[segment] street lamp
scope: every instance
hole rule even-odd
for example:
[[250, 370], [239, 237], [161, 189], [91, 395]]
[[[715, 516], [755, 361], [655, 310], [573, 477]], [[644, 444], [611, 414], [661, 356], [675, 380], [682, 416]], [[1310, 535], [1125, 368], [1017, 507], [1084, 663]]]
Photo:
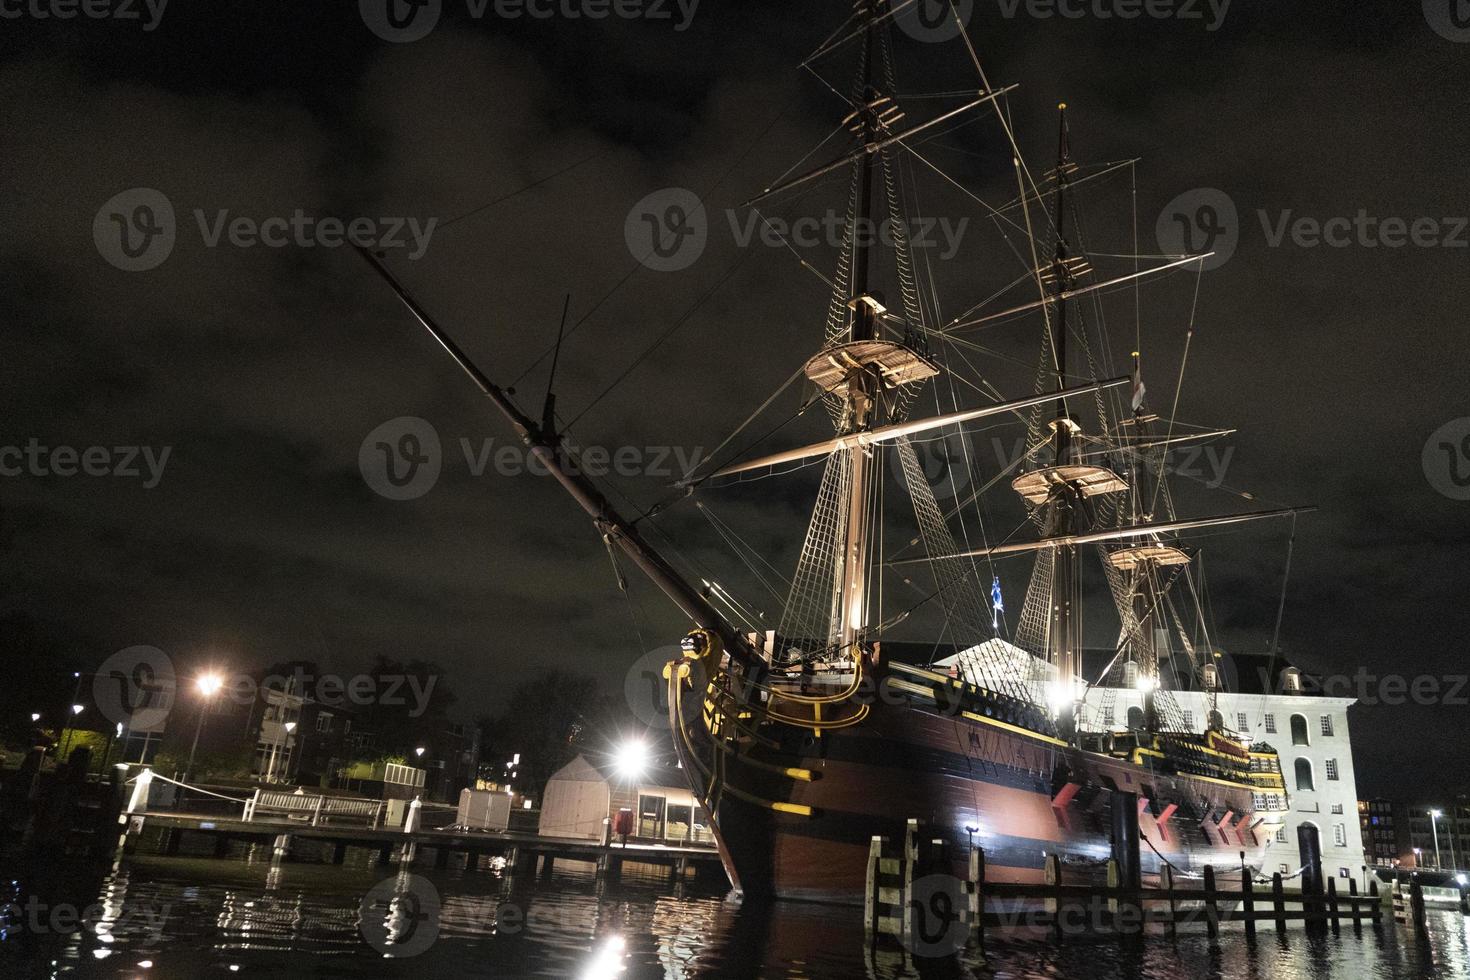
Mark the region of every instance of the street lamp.
[[208, 707], [208, 703], [223, 685], [223, 680], [219, 675], [212, 673], [207, 673], [200, 676], [196, 681], [196, 687], [202, 696], [196, 728], [184, 776], [183, 782], [187, 783], [191, 775], [203, 722]]
[[73, 703], [70, 709], [72, 718], [72, 722], [68, 727], [58, 762], [63, 762], [66, 757], [66, 749], [68, 748], [73, 736], [75, 727], [75, 719], [84, 709], [84, 705], [77, 703]]
[[1442, 815], [1442, 811], [1438, 809], [1430, 809], [1429, 813], [1431, 817], [1435, 852], [1435, 866], [1437, 871], [1442, 868], [1439, 845], [1437, 834], [1437, 819]]
[[273, 744], [266, 778], [266, 782], [274, 782], [278, 751], [289, 736], [296, 729], [296, 721], [283, 723]]
[[30, 716], [32, 724], [34, 724], [40, 721], [41, 717], [41, 714], [36, 712], [32, 712]]

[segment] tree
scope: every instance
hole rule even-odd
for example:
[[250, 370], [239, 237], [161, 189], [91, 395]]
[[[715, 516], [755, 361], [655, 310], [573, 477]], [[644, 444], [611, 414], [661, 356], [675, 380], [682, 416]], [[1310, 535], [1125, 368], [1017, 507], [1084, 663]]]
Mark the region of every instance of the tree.
[[538, 800], [550, 776], [582, 751], [599, 752], [619, 736], [619, 719], [615, 701], [603, 693], [591, 677], [553, 669], [518, 685], [505, 709], [496, 715], [480, 719], [483, 746], [482, 757], [496, 772], [517, 753], [521, 756], [516, 788]]

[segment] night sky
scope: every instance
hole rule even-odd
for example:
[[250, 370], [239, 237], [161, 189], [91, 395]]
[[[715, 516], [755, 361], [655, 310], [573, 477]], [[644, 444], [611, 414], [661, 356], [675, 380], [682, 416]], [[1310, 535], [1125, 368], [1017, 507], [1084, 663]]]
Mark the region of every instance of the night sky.
[[[173, 2], [156, 19], [39, 19], [19, 3], [0, 22], [0, 114], [6, 177], [0, 212], [6, 317], [1, 445], [170, 449], [155, 486], [140, 452], [137, 477], [22, 471], [0, 478], [0, 612], [33, 618], [46, 648], [92, 663], [129, 644], [155, 644], [186, 665], [206, 661], [244, 667], [306, 657], [345, 671], [377, 654], [442, 663], [466, 719], [498, 706], [515, 683], [551, 666], [589, 672], [615, 691], [639, 655], [677, 641], [685, 624], [630, 571], [631, 603], [620, 595], [604, 547], [576, 507], [545, 478], [473, 473], [460, 444], [513, 446], [512, 433], [349, 248], [207, 241], [220, 220], [334, 216], [436, 221], [423, 255], [390, 249], [387, 262], [492, 376], [537, 416], [565, 295], [571, 328], [557, 374], [558, 410], [579, 445], [711, 451], [820, 344], [827, 289], [783, 248], [735, 245], [726, 214], [808, 153], [840, 120], [843, 104], [797, 65], [847, 14], [843, 2], [660, 4], [664, 18], [475, 18], [456, 0], [422, 40], [392, 44], [374, 35], [354, 4]], [[1236, 427], [1224, 482], [1257, 498], [1196, 486], [1179, 499], [1187, 515], [1316, 503], [1322, 510], [1299, 521], [1280, 646], [1316, 672], [1438, 677], [1459, 703], [1355, 708], [1351, 720], [1360, 791], [1414, 797], [1436, 787], [1468, 789], [1450, 762], [1470, 751], [1465, 688], [1470, 501], [1454, 479], [1470, 475], [1465, 306], [1470, 299], [1466, 111], [1470, 40], [1435, 3], [1235, 4], [1187, 18], [1037, 17], [1000, 0], [975, 0], [969, 30], [993, 84], [1021, 84], [1008, 100], [1023, 153], [1039, 175], [1055, 156], [1055, 103], [1068, 101], [1074, 157], [1090, 166], [1137, 156], [1139, 251], [1159, 254], [1159, 216], [1180, 194], [1214, 187], [1235, 205], [1233, 256], [1206, 275], [1174, 274], [1142, 289], [1142, 343], [1153, 407], [1168, 411], [1198, 284], [1198, 305], [1178, 417], [1196, 425]], [[1253, 652], [1270, 644], [1290, 528], [1275, 522], [1202, 539], [1219, 646]], [[796, 478], [708, 492], [711, 509], [789, 576], [816, 482], [808, 469]], [[931, 179], [923, 189], [931, 214], [972, 219], [961, 250], [932, 269], [950, 316], [1016, 278], [1018, 260], [972, 202]], [[642, 266], [627, 245], [630, 208], [664, 187], [690, 188], [708, 206], [708, 246], [688, 268], [666, 273]], [[391, 501], [368, 485], [358, 461], [370, 432], [407, 415], [428, 420], [442, 444], [438, 482], [415, 499]], [[115, 196], [138, 187], [160, 192], [177, 214], [174, 248], [155, 268], [127, 272], [102, 254]], [[969, 190], [997, 206], [1014, 197], [1009, 148], [989, 111], [923, 147]], [[1030, 393], [1040, 322], [1033, 317], [970, 336], [995, 354], [970, 353], [976, 372], [1012, 396]], [[687, 557], [778, 618], [699, 511], [684, 501], [657, 519]], [[900, 85], [930, 93], [976, 88], [964, 48], [896, 35]], [[1131, 253], [1131, 182], [1122, 170], [1087, 197], [1089, 248]], [[1135, 317], [1131, 290], [1103, 300], [1115, 341], [1105, 373], [1126, 373]], [[1283, 221], [1357, 219], [1340, 244], [1271, 243]], [[665, 498], [678, 466], [668, 473], [613, 474], [604, 482], [641, 509]], [[841, 179], [771, 209], [789, 217], [841, 206]], [[819, 411], [783, 432], [770, 449], [831, 432]], [[1019, 609], [1026, 567], [1002, 566], [1008, 608]], [[1386, 219], [1433, 219], [1396, 247]], [[677, 325], [658, 348], [579, 418], [649, 345]], [[912, 122], [962, 99], [911, 102]], [[838, 58], [823, 71], [844, 92], [849, 68]], [[1001, 500], [994, 520], [1009, 531], [1020, 511]], [[827, 275], [833, 254], [819, 244], [807, 258]], [[1014, 441], [1016, 426], [981, 434]], [[765, 420], [791, 414], [789, 396]]]

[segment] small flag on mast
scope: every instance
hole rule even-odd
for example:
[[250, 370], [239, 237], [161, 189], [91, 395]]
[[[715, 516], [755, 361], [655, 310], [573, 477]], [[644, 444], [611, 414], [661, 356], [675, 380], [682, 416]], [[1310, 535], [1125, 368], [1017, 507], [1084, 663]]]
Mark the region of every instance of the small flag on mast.
[[1141, 375], [1140, 353], [1136, 351], [1132, 353], [1133, 361], [1132, 387], [1131, 408], [1135, 414], [1141, 411], [1146, 391]]
[[998, 618], [1004, 611], [1002, 592], [1000, 584], [997, 576], [993, 576], [993, 581], [991, 593], [992, 603], [992, 629], [998, 631]]

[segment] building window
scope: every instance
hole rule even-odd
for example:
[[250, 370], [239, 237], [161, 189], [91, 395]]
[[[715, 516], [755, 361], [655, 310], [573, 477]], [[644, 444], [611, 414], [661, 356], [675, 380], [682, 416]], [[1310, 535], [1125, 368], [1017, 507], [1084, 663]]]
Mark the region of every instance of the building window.
[[1295, 714], [1290, 717], [1290, 730], [1293, 745], [1310, 745], [1306, 716]]
[[318, 713], [315, 724], [315, 730], [320, 733], [326, 733], [332, 731], [332, 715], [328, 713]]
[[1130, 729], [1142, 729], [1144, 726], [1144, 717], [1142, 709], [1136, 706], [1130, 706], [1127, 710], [1127, 724]]
[[1287, 864], [1283, 863], [1279, 865], [1279, 871], [1284, 875], [1289, 874], [1289, 868]]
[[1103, 710], [1103, 726], [1110, 729], [1114, 723], [1114, 707], [1108, 704]]
[[1185, 710], [1183, 713], [1183, 725], [1186, 730], [1193, 731], [1193, 715], [1191, 710]]
[[1338, 877], [1346, 879], [1351, 877], [1350, 869], [1345, 867], [1340, 867]]
[[1315, 789], [1311, 762], [1305, 758], [1300, 758], [1295, 761], [1294, 767], [1296, 788], [1299, 791], [1312, 791]]
[[1130, 690], [1136, 688], [1137, 684], [1138, 664], [1132, 660], [1124, 664], [1123, 677], [1123, 686]]
[[1333, 723], [1330, 715], [1322, 715], [1320, 718], [1320, 728], [1322, 736], [1333, 736]]
[[1339, 823], [1334, 826], [1334, 845], [1340, 847], [1345, 847], [1347, 842], [1345, 824]]
[[1332, 804], [1331, 809], [1331, 813], [1339, 815], [1343, 813], [1343, 805], [1339, 803], [1340, 804]]
[[1244, 733], [1248, 731], [1248, 724], [1247, 715], [1244, 711], [1237, 713], [1237, 731]]
[[1326, 778], [1333, 781], [1338, 780], [1338, 764], [1336, 759], [1328, 759], [1325, 763]]
[[[1287, 843], [1287, 832], [1285, 827], [1281, 826], [1276, 830], [1275, 840], [1280, 843]], [[1284, 865], [1282, 870], [1285, 870]]]
[[1264, 724], [1266, 733], [1273, 734], [1277, 733], [1276, 723], [1274, 714], [1269, 713], [1264, 715]]

